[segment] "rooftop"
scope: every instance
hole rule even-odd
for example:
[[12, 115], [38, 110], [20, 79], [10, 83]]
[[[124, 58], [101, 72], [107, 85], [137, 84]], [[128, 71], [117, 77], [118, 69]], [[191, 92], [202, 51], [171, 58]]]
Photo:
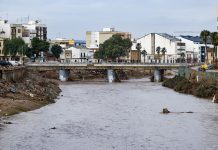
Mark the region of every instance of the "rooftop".
[[[195, 36], [185, 35], [187, 36], [182, 35], [179, 37], [181, 37], [188, 40], [193, 41], [195, 43], [204, 43], [200, 37], [201, 36]], [[208, 43], [209, 44], [211, 44], [211, 40], [209, 38]]]
[[180, 41], [180, 39], [179, 39], [174, 36], [170, 35], [166, 33], [157, 33], [157, 34], [166, 38], [172, 41]]

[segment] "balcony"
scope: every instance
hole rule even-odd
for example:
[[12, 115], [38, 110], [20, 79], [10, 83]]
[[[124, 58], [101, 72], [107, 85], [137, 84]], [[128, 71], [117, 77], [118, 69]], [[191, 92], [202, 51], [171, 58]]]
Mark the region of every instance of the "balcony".
[[177, 50], [180, 51], [185, 51], [186, 50], [186, 46], [177, 46]]

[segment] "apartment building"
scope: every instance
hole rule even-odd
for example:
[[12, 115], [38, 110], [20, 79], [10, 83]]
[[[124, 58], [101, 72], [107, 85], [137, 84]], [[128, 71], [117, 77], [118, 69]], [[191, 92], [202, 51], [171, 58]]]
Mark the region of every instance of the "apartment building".
[[43, 24], [38, 20], [34, 21], [30, 21], [27, 23], [22, 25], [28, 30], [29, 30], [30, 33], [29, 34], [30, 40], [34, 38], [35, 37], [36, 37], [42, 40], [46, 41], [47, 39], [47, 26], [44, 24]]
[[86, 47], [90, 49], [97, 50], [99, 49], [99, 45], [102, 44], [107, 40], [113, 36], [113, 35], [117, 34], [122, 36], [122, 37], [127, 39], [127, 38], [131, 39], [131, 34], [127, 32], [125, 32], [115, 31], [115, 28], [103, 28], [103, 30], [101, 31], [96, 32], [88, 31], [86, 33]]
[[3, 51], [4, 39], [18, 38], [22, 38], [27, 45], [30, 46], [31, 42], [31, 40], [35, 37], [36, 37], [42, 40], [47, 40], [47, 29], [46, 25], [42, 24], [38, 21], [31, 21], [26, 24], [22, 24], [8, 23], [8, 21], [6, 20], [1, 20], [0, 18], [0, 37], [2, 46], [0, 49], [0, 59], [12, 59], [8, 56], [9, 57], [4, 57], [3, 55]]
[[[145, 59], [146, 62], [156, 62], [157, 60], [157, 59], [161, 62], [175, 63], [180, 57], [181, 59], [181, 53], [185, 53], [185, 43], [181, 42], [181, 40], [175, 37], [165, 33], [150, 33], [136, 40], [135, 43], [141, 43], [142, 49], [141, 47], [141, 51], [146, 50], [147, 54], [147, 55]], [[156, 51], [157, 47], [164, 48], [165, 46], [166, 50], [165, 57], [161, 52], [159, 56], [158, 56]], [[136, 44], [133, 44], [132, 49], [132, 50], [136, 50]], [[144, 60], [143, 56], [141, 56], [141, 61]]]
[[[178, 38], [184, 43], [186, 44], [186, 57], [188, 62], [205, 62], [206, 56], [205, 44], [204, 43], [200, 37], [198, 36], [179, 36]], [[212, 48], [214, 46], [212, 45], [210, 40], [208, 40], [207, 46], [208, 48]]]

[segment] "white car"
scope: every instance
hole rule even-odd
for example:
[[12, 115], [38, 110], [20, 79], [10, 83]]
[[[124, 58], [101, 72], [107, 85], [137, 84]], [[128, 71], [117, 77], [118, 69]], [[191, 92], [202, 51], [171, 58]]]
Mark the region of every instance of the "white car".
[[22, 64], [18, 61], [9, 61], [13, 66], [18, 66]]

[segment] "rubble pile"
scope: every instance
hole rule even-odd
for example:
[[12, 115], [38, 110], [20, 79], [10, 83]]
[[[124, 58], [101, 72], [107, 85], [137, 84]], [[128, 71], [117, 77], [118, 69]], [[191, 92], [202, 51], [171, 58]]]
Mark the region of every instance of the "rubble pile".
[[[17, 113], [16, 112], [16, 109], [20, 109], [19, 110], [19, 112], [26, 111], [33, 109], [35, 109], [34, 105], [37, 105], [37, 108], [44, 105], [55, 102], [55, 100], [61, 91], [59, 87], [58, 82], [50, 79], [44, 78], [38, 73], [27, 73], [24, 79], [20, 81], [15, 82], [15, 83], [2, 80], [0, 80], [0, 116], [6, 114], [7, 109], [9, 108], [13, 109], [13, 114]], [[27, 104], [31, 104], [31, 106], [29, 105]], [[19, 104], [19, 108], [18, 107]]]

